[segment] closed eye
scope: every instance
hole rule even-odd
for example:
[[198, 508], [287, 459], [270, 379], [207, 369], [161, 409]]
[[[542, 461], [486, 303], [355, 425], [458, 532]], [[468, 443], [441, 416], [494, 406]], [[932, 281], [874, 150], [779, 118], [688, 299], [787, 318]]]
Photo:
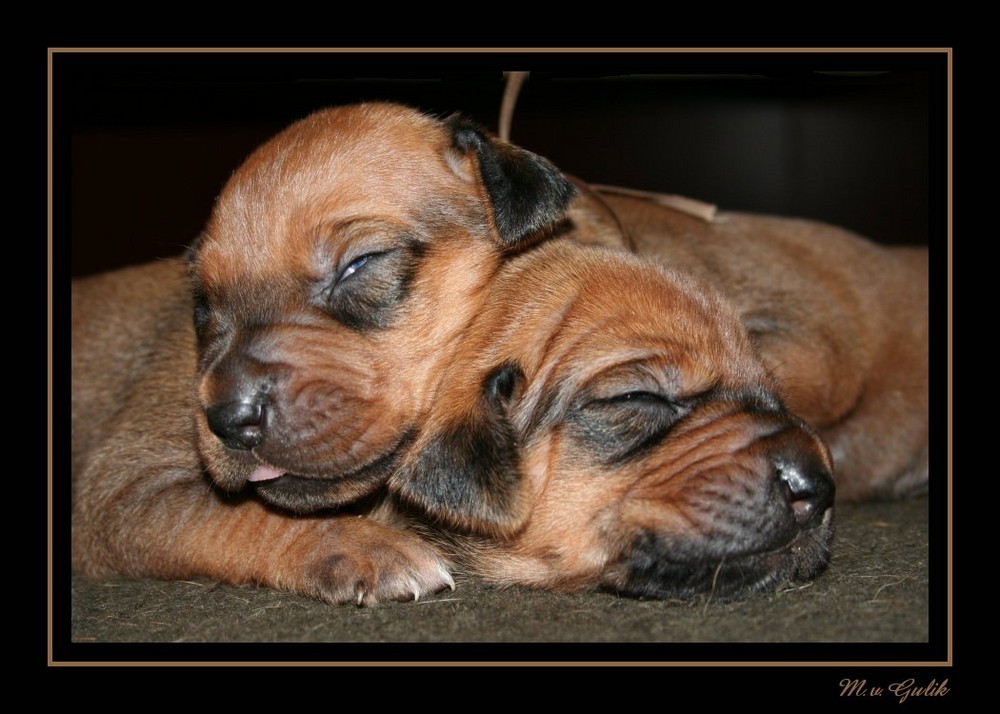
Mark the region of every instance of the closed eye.
[[628, 406], [629, 404], [634, 405], [664, 406], [674, 408], [676, 405], [663, 395], [647, 391], [638, 390], [626, 392], [608, 397], [592, 400], [589, 404], [598, 405], [619, 405]]
[[591, 451], [599, 461], [608, 464], [620, 463], [639, 457], [663, 441], [675, 424], [691, 410], [689, 406], [656, 392], [635, 390], [588, 400], [572, 412], [568, 420], [571, 433], [581, 440], [583, 446]]
[[337, 278], [337, 284], [341, 283], [359, 271], [363, 269], [365, 265], [369, 263], [372, 258], [382, 253], [380, 252], [373, 252], [361, 256], [355, 259], [346, 266], [340, 273]]
[[414, 241], [400, 244], [392, 248], [371, 251], [343, 261], [345, 265], [334, 275], [332, 280], [320, 285], [319, 299], [322, 303], [322, 309], [347, 326], [358, 329], [385, 328], [391, 323], [408, 293], [423, 251], [421, 244]]

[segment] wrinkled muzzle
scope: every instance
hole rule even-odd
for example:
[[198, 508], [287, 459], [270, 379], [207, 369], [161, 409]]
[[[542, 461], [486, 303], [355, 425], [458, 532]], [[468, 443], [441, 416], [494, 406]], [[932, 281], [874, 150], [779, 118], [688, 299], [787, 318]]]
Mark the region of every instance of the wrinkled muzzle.
[[682, 598], [705, 593], [718, 600], [737, 599], [788, 582], [806, 581], [818, 575], [828, 564], [835, 488], [828, 449], [810, 427], [783, 411], [732, 410], [731, 405], [714, 405], [682, 423], [652, 459], [653, 465], [629, 495], [624, 511], [634, 535], [602, 579], [604, 587], [627, 595], [662, 598]]
[[410, 422], [378, 393], [377, 359], [355, 346], [335, 349], [286, 333], [236, 343], [203, 372], [199, 387], [199, 444], [210, 475], [223, 490], [236, 492], [252, 482], [261, 498], [281, 507], [301, 513], [336, 506], [364, 495], [381, 485], [390, 476], [399, 454], [410, 439]]

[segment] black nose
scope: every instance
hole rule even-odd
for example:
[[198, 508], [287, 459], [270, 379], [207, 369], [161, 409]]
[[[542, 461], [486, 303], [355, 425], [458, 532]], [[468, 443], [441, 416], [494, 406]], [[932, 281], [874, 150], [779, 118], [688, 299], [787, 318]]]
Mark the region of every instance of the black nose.
[[777, 478], [799, 524], [804, 528], [818, 524], [829, 507], [833, 505], [835, 490], [832, 474], [820, 458], [808, 452], [791, 455], [785, 454], [774, 458]]
[[258, 397], [251, 400], [231, 401], [210, 406], [204, 410], [210, 430], [229, 448], [248, 451], [263, 442], [267, 411], [263, 398]]

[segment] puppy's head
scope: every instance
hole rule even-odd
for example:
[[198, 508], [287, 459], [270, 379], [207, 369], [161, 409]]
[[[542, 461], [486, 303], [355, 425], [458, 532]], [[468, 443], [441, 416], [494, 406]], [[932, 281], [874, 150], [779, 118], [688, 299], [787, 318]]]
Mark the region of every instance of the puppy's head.
[[298, 122], [253, 153], [228, 181], [190, 258], [199, 349], [197, 398], [199, 446], [208, 470], [220, 487], [236, 491], [251, 481], [264, 499], [296, 512], [336, 506], [369, 493], [384, 482], [403, 448], [417, 431], [439, 377], [506, 251], [534, 238], [561, 218], [574, 188], [546, 160], [493, 139], [458, 118], [443, 122], [397, 105], [369, 104], [322, 111]]
[[454, 538], [468, 567], [495, 581], [555, 587], [601, 587], [636, 596], [681, 597], [709, 591], [719, 599], [740, 597], [782, 582], [812, 578], [827, 564], [834, 487], [828, 449], [806, 424], [786, 411], [736, 314], [707, 287], [622, 253], [554, 240], [518, 257], [507, 266], [445, 381], [434, 412], [389, 487], [403, 500], [435, 518]]

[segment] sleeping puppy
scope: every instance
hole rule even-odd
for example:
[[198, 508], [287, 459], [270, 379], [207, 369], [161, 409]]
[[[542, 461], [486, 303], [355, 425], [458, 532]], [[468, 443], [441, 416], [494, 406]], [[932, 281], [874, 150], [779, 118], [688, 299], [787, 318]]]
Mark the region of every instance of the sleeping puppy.
[[[380, 489], [424, 424], [439, 380], [507, 252], [533, 240], [561, 217], [574, 189], [546, 160], [487, 137], [462, 120], [441, 121], [397, 105], [371, 104], [321, 111], [293, 125], [253, 153], [224, 186], [201, 238], [185, 259], [167, 260], [74, 282], [72, 293], [72, 390], [73, 566], [92, 576], [208, 577], [234, 583], [251, 582], [321, 598], [333, 603], [411, 599], [453, 585], [447, 562], [431, 545], [398, 527], [396, 516], [363, 500]], [[357, 503], [355, 513], [333, 509]]]
[[818, 575], [828, 563], [835, 489], [841, 500], [901, 495], [923, 491], [927, 482], [927, 252], [884, 249], [840, 230], [814, 223], [729, 214], [708, 223], [647, 200], [607, 196], [596, 205], [573, 206], [569, 237], [584, 231], [620, 232], [641, 253], [658, 256], [660, 265], [628, 254], [556, 240], [524, 253], [503, 267], [481, 312], [450, 367], [425, 428], [389, 483], [398, 497], [437, 524], [441, 539], [466, 570], [490, 581], [567, 590], [598, 588], [635, 596], [667, 598], [709, 593], [715, 600], [733, 599]]

